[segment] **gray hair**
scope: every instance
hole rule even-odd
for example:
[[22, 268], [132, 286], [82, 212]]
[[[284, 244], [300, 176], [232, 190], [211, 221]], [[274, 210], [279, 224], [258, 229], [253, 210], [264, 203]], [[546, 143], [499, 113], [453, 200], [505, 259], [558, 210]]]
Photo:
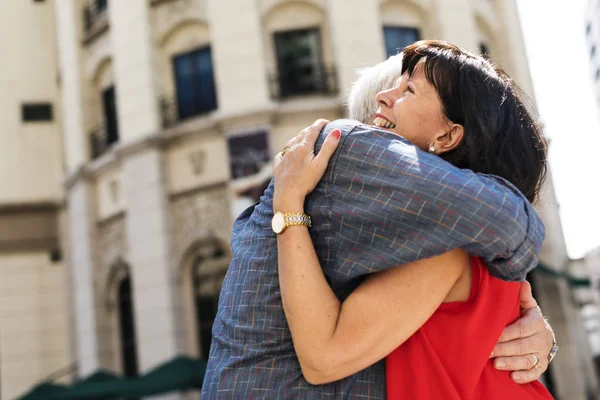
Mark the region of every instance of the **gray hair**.
[[347, 106], [348, 114], [351, 119], [357, 120], [365, 124], [372, 124], [374, 118], [378, 108], [378, 104], [376, 100], [376, 96], [380, 91], [389, 89], [395, 85], [397, 80], [401, 75], [403, 54], [402, 53], [390, 57], [385, 61], [380, 63], [372, 67], [362, 68], [357, 71], [359, 77], [352, 86], [347, 101]]

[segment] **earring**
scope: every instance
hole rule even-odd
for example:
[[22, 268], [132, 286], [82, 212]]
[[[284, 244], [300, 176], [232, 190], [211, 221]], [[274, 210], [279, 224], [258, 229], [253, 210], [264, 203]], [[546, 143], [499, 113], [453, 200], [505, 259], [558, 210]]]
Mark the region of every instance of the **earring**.
[[437, 153], [436, 152], [436, 149], [434, 145], [431, 145], [429, 148], [429, 152], [433, 154]]

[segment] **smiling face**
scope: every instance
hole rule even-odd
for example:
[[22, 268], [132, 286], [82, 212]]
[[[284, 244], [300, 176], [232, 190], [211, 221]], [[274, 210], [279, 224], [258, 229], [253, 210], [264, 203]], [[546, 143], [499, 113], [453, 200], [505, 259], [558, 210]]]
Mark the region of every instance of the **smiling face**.
[[442, 103], [435, 88], [426, 78], [424, 71], [424, 63], [419, 63], [410, 76], [407, 71], [402, 75], [395, 87], [378, 93], [376, 99], [380, 106], [373, 124], [391, 131], [400, 135], [424, 151], [435, 149], [435, 153], [442, 153], [456, 147], [462, 139], [463, 127], [448, 120], [444, 115]]

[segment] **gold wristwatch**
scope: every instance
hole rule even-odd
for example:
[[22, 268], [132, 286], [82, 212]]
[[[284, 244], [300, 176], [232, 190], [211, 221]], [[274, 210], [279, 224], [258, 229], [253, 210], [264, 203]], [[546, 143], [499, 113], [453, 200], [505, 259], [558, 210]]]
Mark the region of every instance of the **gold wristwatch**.
[[306, 226], [310, 228], [312, 223], [309, 215], [302, 213], [288, 213], [276, 212], [272, 219], [272, 229], [276, 234], [280, 234], [284, 232], [288, 227], [293, 226], [299, 225]]

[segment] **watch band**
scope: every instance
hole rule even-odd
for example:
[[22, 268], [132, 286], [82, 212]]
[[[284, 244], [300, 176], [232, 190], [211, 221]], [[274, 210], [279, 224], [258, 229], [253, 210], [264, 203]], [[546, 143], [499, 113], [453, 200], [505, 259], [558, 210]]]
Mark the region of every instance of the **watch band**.
[[291, 213], [275, 212], [272, 219], [272, 229], [276, 234], [280, 234], [284, 232], [288, 227], [301, 225], [302, 226], [307, 226], [309, 229], [312, 225], [312, 221], [310, 216], [306, 214], [302, 213]]
[[302, 213], [284, 213], [285, 223], [286, 228], [290, 226], [301, 225], [306, 226], [310, 228], [312, 225], [311, 217], [309, 215]]
[[559, 348], [556, 342], [556, 339], [553, 340], [553, 345], [548, 356], [548, 363], [549, 365], [556, 355], [559, 349]]

